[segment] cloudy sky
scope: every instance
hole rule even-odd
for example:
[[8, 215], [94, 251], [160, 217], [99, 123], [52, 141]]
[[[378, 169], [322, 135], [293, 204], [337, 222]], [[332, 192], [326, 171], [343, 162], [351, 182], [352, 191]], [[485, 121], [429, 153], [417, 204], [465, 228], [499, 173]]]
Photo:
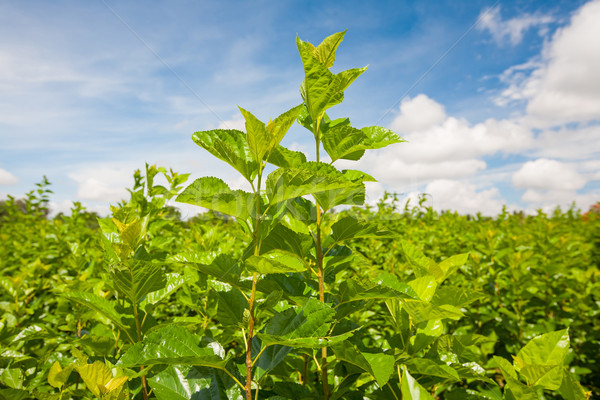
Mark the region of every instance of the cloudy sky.
[[[220, 127], [243, 128], [237, 104], [266, 121], [301, 102], [298, 88], [304, 75], [295, 44], [296, 35], [315, 44], [334, 32], [349, 29], [339, 49], [334, 71], [369, 65], [368, 70], [347, 91], [344, 103], [328, 112], [333, 117], [349, 117], [355, 127], [381, 125], [391, 128], [409, 141], [367, 154], [359, 163], [341, 162], [336, 166], [363, 169], [380, 180], [369, 186], [368, 198], [373, 202], [386, 190], [411, 198], [427, 192], [434, 208], [495, 215], [503, 206], [530, 211], [575, 203], [585, 210], [600, 197], [600, 1], [565, 0], [381, 1], [237, 1], [225, 0], [153, 2], [104, 0], [90, 1], [36, 1], [0, 0], [0, 197], [23, 195], [46, 175], [53, 184], [52, 206], [57, 210], [68, 210], [72, 200], [81, 201], [94, 211], [106, 212], [108, 205], [126, 197], [133, 171], [148, 162], [197, 176], [219, 176], [237, 188], [243, 184], [234, 171], [192, 143], [192, 132]], [[313, 154], [312, 135], [298, 126], [292, 129], [283, 144]]]

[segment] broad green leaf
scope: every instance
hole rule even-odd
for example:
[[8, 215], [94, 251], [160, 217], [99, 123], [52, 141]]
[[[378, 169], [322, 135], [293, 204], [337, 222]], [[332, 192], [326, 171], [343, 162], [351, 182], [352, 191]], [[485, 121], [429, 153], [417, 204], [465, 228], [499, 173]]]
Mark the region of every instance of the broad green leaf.
[[126, 267], [120, 270], [116, 270], [112, 273], [113, 283], [118, 292], [127, 297], [132, 304], [138, 304], [148, 293], [162, 289], [166, 286], [167, 281], [161, 265], [142, 261], [133, 261], [129, 269]]
[[273, 143], [269, 149], [269, 154], [279, 144], [290, 128], [294, 123], [303, 109], [305, 104], [300, 104], [283, 113], [273, 120], [269, 122], [266, 126], [267, 130], [274, 139]]
[[414, 289], [418, 296], [420, 300], [429, 303], [436, 292], [437, 284], [436, 280], [430, 275], [417, 278], [409, 282], [408, 281], [408, 285]]
[[559, 389], [562, 396], [567, 400], [585, 400], [589, 398], [585, 391], [580, 384], [575, 378], [566, 368], [563, 372], [563, 380]]
[[427, 390], [420, 385], [409, 373], [405, 365], [403, 365], [402, 368], [403, 372], [402, 377], [401, 391], [403, 400], [434, 400]]
[[334, 75], [330, 72], [326, 66], [316, 59], [313, 53], [314, 46], [297, 38], [297, 46], [303, 63], [305, 74], [305, 78], [301, 86], [301, 94], [310, 116], [313, 121], [317, 121], [326, 110], [342, 101], [344, 96], [344, 90], [361, 74], [367, 69], [365, 68], [347, 70]]
[[230, 325], [235, 325], [243, 323], [244, 319], [244, 310], [248, 308], [248, 302], [239, 290], [233, 289], [226, 292], [217, 292], [218, 298], [217, 319], [221, 325], [225, 326]]
[[158, 400], [188, 400], [193, 398], [193, 396], [205, 388], [209, 383], [205, 380], [196, 380], [187, 378], [189, 368], [176, 366], [169, 366], [164, 370], [149, 379], [148, 382]]
[[350, 216], [346, 216], [333, 224], [331, 228], [332, 230], [332, 236], [335, 242], [340, 242], [353, 239], [367, 237], [380, 237], [388, 234], [379, 230], [376, 222], [372, 221], [362, 221]]
[[240, 262], [225, 254], [219, 254], [207, 264], [207, 260], [198, 258], [194, 253], [187, 253], [183, 254], [179, 254], [170, 258], [170, 260], [183, 263], [201, 272], [211, 276], [222, 282], [224, 282], [233, 286], [238, 286], [241, 274]]
[[348, 170], [343, 170], [341, 171], [344, 177], [345, 177], [351, 181], [356, 182], [377, 182], [377, 180], [370, 175], [362, 171], [347, 169]]
[[550, 390], [556, 390], [560, 388], [563, 378], [563, 367], [564, 361], [569, 349], [569, 339], [568, 330], [561, 330], [542, 335], [531, 340], [522, 348], [514, 359], [514, 366], [526, 379], [530, 386], [540, 386]]
[[313, 46], [313, 54], [316, 59], [327, 68], [331, 68], [333, 66], [335, 59], [335, 55], [337, 48], [342, 41], [346, 31], [342, 31], [331, 35], [326, 38], [315, 48]]
[[377, 299], [381, 300], [394, 299], [400, 299], [415, 298], [418, 296], [411, 287], [404, 283], [400, 283], [393, 288], [386, 285], [385, 286], [383, 278], [376, 283], [371, 282], [367, 284], [358, 282], [352, 279], [341, 282], [339, 291], [341, 303], [352, 302], [351, 301]]
[[362, 180], [354, 180], [349, 178], [356, 178], [351, 174], [347, 176], [339, 171], [333, 166], [328, 164], [311, 162], [304, 165], [303, 168], [311, 171], [315, 174], [321, 176], [326, 176], [339, 182], [346, 182], [340, 187], [333, 187], [325, 191], [311, 193], [318, 204], [324, 211], [328, 211], [334, 207], [340, 205], [363, 205], [365, 197], [365, 187]]
[[[5, 388], [0, 389], [0, 400], [28, 400], [32, 398], [29, 391], [21, 389]], [[44, 397], [45, 393], [37, 391], [37, 389], [34, 389], [33, 392], [36, 398], [43, 400], [59, 400], [60, 394], [48, 393], [46, 398]], [[39, 392], [42, 395], [38, 395]]]
[[166, 283], [164, 287], [159, 290], [153, 291], [147, 294], [145, 298], [140, 302], [140, 307], [145, 308], [146, 305], [154, 305], [169, 297], [173, 293], [186, 283], [190, 281], [192, 277], [188, 275], [181, 275], [172, 273], [165, 274], [166, 279]]
[[230, 129], [231, 130], [216, 129], [218, 130], [202, 131], [193, 134], [192, 138], [194, 142], [208, 151], [216, 157], [229, 164], [244, 176], [251, 183], [258, 172], [258, 165], [247, 143], [246, 135], [242, 131]]
[[390, 376], [394, 371], [394, 364], [395, 360], [393, 356], [381, 353], [368, 353], [359, 351], [355, 346], [348, 342], [344, 342], [333, 345], [332, 348], [335, 355], [338, 360], [342, 360], [356, 366], [372, 375], [375, 379], [381, 388], [388, 380]]
[[276, 224], [263, 240], [261, 246], [261, 255], [278, 250], [293, 254], [303, 259], [307, 256], [313, 245], [313, 239], [308, 235], [296, 232], [281, 224]]
[[48, 373], [48, 382], [51, 386], [59, 389], [62, 388], [68, 379], [74, 366], [70, 366], [64, 369], [62, 369], [61, 365], [56, 360], [51, 367]]
[[355, 160], [355, 161], [360, 159], [364, 153], [364, 149], [359, 146], [366, 140], [366, 135], [360, 130], [347, 125], [345, 126], [339, 126], [329, 129], [322, 134], [322, 142], [325, 149], [333, 162], [339, 159]]
[[361, 128], [361, 131], [368, 137], [365, 140], [363, 145], [365, 149], [377, 149], [385, 147], [391, 144], [400, 143], [405, 141], [401, 137], [392, 131], [386, 128], [378, 126], [367, 127]]
[[222, 351], [209, 347], [200, 347], [201, 338], [193, 334], [183, 327], [175, 325], [170, 325], [150, 333], [140, 342], [131, 347], [127, 351], [119, 360], [117, 365], [129, 368], [140, 366], [146, 366], [162, 364], [171, 365], [192, 365], [223, 369], [226, 365], [228, 360], [216, 354]]
[[437, 306], [418, 300], [405, 299], [403, 302], [403, 307], [413, 319], [415, 324], [431, 320], [453, 319], [458, 320], [465, 315], [458, 308], [448, 305]]
[[469, 289], [456, 287], [447, 285], [438, 287], [432, 300], [432, 304], [437, 305], [443, 305], [445, 304], [460, 308], [464, 307], [484, 297], [483, 293], [473, 291]]
[[258, 162], [262, 161], [264, 157], [276, 143], [275, 142], [275, 138], [270, 135], [266, 128], [265, 124], [259, 120], [250, 112], [240, 107], [238, 107], [242, 114], [245, 120], [246, 135], [248, 147]]
[[99, 296], [92, 293], [74, 291], [62, 294], [62, 296], [70, 300], [83, 305], [99, 313], [110, 320], [112, 322], [127, 335], [127, 337], [131, 343], [135, 343], [135, 327], [130, 326], [126, 319], [128, 315], [123, 314], [116, 310], [114, 303], [111, 302]]
[[420, 277], [425, 275], [430, 274], [430, 270], [438, 266], [434, 261], [425, 256], [415, 245], [406, 241], [402, 241], [401, 244], [403, 252], [407, 260], [412, 267], [414, 272], [417, 277]]
[[[256, 160], [261, 161], [276, 148], [298, 116], [302, 108], [302, 104], [287, 111], [275, 119], [271, 121], [266, 125], [249, 112], [240, 107], [240, 109], [245, 119], [245, 124], [247, 132], [247, 137], [248, 145]], [[281, 149], [278, 155], [282, 155]]]
[[113, 378], [113, 375], [110, 369], [102, 361], [96, 361], [92, 364], [88, 364], [80, 366], [76, 366], [75, 368], [84, 382], [86, 386], [93, 394], [99, 398], [105, 393], [104, 388]]
[[129, 223], [123, 223], [113, 217], [113, 222], [114, 222], [119, 232], [122, 242], [128, 246], [132, 250], [136, 250], [137, 246], [140, 241], [143, 234], [143, 220], [137, 219]]
[[303, 347], [316, 348], [325, 346], [329, 342], [335, 342], [344, 340], [353, 333], [346, 333], [337, 337], [328, 337], [328, 333], [333, 319], [334, 311], [329, 305], [322, 303], [316, 299], [310, 298], [303, 307], [295, 309], [291, 308], [275, 314], [267, 324], [264, 333], [257, 333], [257, 335], [262, 341], [264, 346], [276, 344], [294, 347]]
[[250, 272], [261, 274], [284, 273], [301, 272], [307, 269], [308, 267], [302, 259], [290, 253], [275, 250], [260, 256], [251, 256], [246, 261], [246, 269]]
[[382, 148], [390, 144], [402, 142], [404, 140], [390, 130], [385, 128], [375, 126], [359, 129], [351, 127], [348, 123], [348, 125], [338, 125], [324, 131], [322, 137], [323, 146], [333, 161], [340, 159], [353, 160], [359, 160], [364, 154], [365, 150]]
[[378, 383], [379, 387], [383, 387], [387, 382], [394, 371], [394, 365], [395, 361], [394, 356], [386, 354], [380, 353], [370, 353], [362, 352], [363, 357], [366, 359], [371, 369], [371, 373]]
[[185, 189], [176, 199], [177, 202], [185, 203], [199, 206], [244, 220], [255, 214], [255, 198], [253, 194], [240, 190], [231, 190], [227, 184], [219, 178], [211, 177], [204, 177], [196, 180]]
[[162, 400], [178, 400], [201, 399], [219, 400], [234, 399], [239, 399], [241, 394], [238, 386], [234, 383], [232, 379], [221, 370], [199, 367], [179, 366], [170, 366], [148, 380], [150, 386], [157, 399]]
[[461, 254], [452, 256], [442, 261], [437, 265], [442, 272], [442, 276], [436, 276], [438, 283], [441, 283], [467, 262], [469, 254], [465, 253], [466, 254]]
[[307, 161], [304, 153], [297, 151], [292, 151], [280, 145], [273, 149], [268, 158], [268, 162], [279, 167], [288, 168], [294, 168], [301, 167]]
[[261, 339], [264, 346], [269, 346], [278, 345], [287, 346], [293, 348], [306, 348], [319, 349], [325, 347], [329, 347], [342, 342], [346, 340], [354, 334], [354, 332], [348, 332], [338, 335], [318, 337], [307, 337], [285, 338], [280, 336], [261, 333], [257, 333], [257, 336]]
[[442, 378], [454, 382], [460, 381], [460, 378], [457, 372], [451, 367], [443, 363], [426, 358], [412, 358], [405, 361], [406, 364], [411, 371], [416, 374], [432, 376]]
[[356, 187], [356, 184], [346, 179], [339, 172], [339, 176], [331, 176], [331, 170], [327, 164], [313, 162], [309, 162], [300, 168], [279, 168], [267, 176], [266, 189], [267, 196], [271, 205], [305, 195], [325, 192], [337, 189], [343, 189]]

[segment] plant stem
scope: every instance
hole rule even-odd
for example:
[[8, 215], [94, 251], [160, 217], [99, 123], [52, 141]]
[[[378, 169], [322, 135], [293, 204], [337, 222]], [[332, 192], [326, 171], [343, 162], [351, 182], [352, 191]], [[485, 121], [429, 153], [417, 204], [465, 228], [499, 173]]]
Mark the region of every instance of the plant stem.
[[[255, 306], [256, 288], [258, 279], [258, 275], [254, 272], [252, 282], [252, 288], [249, 303], [249, 315], [250, 313], [248, 332], [248, 337], [246, 345], [246, 381], [245, 392], [247, 400], [252, 400], [251, 386], [252, 386], [252, 348], [255, 320]], [[261, 220], [260, 207], [260, 203], [261, 197], [260, 192], [261, 188], [262, 168], [262, 164], [259, 169], [257, 183], [257, 188], [255, 192], [256, 213], [255, 218], [254, 241], [254, 255], [257, 256], [260, 254], [260, 245], [259, 232]]]
[[[138, 342], [141, 342], [142, 340], [141, 326], [139, 320], [137, 305], [138, 304], [132, 304], [135, 322], [136, 323], [137, 339]], [[148, 400], [149, 396], [148, 396], [146, 379], [145, 375], [141, 377], [142, 387], [142, 393], [143, 391], [144, 400]], [[144, 366], [140, 366], [140, 372], [144, 370]]]
[[[316, 201], [316, 210], [317, 214], [316, 223], [316, 249], [318, 272], [319, 294], [319, 298], [321, 302], [325, 303], [324, 292], [324, 278], [323, 253], [321, 235], [321, 226], [323, 211]], [[321, 375], [323, 386], [324, 399], [328, 400], [330, 396], [328, 382], [327, 353], [327, 347], [323, 347], [321, 350]], [[316, 152], [316, 161], [320, 162], [320, 126], [321, 118], [318, 118], [315, 126]]]

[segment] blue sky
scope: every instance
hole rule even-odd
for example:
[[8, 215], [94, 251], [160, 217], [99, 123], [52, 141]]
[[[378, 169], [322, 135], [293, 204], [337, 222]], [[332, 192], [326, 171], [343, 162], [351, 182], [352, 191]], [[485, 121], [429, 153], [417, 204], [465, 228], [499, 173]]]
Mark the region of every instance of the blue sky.
[[[101, 214], [126, 194], [134, 169], [155, 163], [197, 177], [214, 174], [236, 187], [245, 187], [233, 171], [191, 142], [192, 132], [220, 127], [243, 128], [237, 104], [266, 121], [301, 102], [298, 89], [304, 74], [295, 43], [296, 35], [315, 44], [334, 32], [349, 30], [339, 49], [333, 71], [369, 65], [369, 69], [347, 90], [344, 103], [330, 110], [331, 117], [349, 116], [354, 126], [385, 125], [409, 141], [370, 153], [357, 163], [341, 162], [335, 166], [364, 169], [380, 180], [368, 186], [368, 200], [375, 201], [386, 189], [411, 199], [428, 192], [432, 206], [467, 213], [497, 214], [505, 203], [510, 209], [549, 210], [558, 205], [568, 207], [574, 200], [583, 209], [600, 199], [600, 0], [590, 1], [327, 1], [188, 1], [166, 2], [116, 1], [32, 1], [0, 0], [0, 196], [25, 194], [45, 174], [53, 184], [52, 207], [58, 211], [68, 210], [72, 201], [80, 201]], [[312, 153], [311, 134], [295, 126], [283, 144]]]

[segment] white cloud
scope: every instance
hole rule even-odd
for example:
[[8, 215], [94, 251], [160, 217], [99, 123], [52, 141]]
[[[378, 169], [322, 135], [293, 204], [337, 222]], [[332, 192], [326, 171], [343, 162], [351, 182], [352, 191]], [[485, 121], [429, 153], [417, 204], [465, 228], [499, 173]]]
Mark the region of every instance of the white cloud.
[[528, 189], [523, 195], [521, 200], [529, 204], [527, 211], [532, 214], [535, 210], [540, 209], [546, 213], [550, 213], [558, 206], [564, 209], [568, 209], [575, 203], [576, 207], [584, 211], [597, 202], [600, 195], [599, 191], [580, 194], [573, 190], [542, 190]]
[[[505, 202], [502, 198], [498, 189], [494, 187], [480, 190], [475, 185], [455, 180], [448, 180], [443, 179], [433, 181], [426, 186], [424, 193], [429, 194], [428, 200], [435, 210], [443, 210], [456, 211], [463, 214], [475, 214], [480, 212], [484, 215], [496, 215], [501, 212]], [[416, 198], [415, 193], [411, 193], [409, 197]]]
[[403, 136], [409, 143], [402, 143], [377, 151], [368, 152], [358, 164], [344, 161], [336, 162], [336, 166], [344, 168], [360, 168], [402, 191], [402, 186], [423, 184], [436, 179], [450, 179], [470, 177], [486, 169], [487, 165], [481, 157], [502, 153], [512, 153], [526, 150], [533, 145], [532, 132], [511, 121], [490, 119], [482, 123], [471, 125], [467, 120], [445, 115], [442, 105], [422, 94], [412, 99], [403, 100], [401, 111], [393, 123], [396, 129], [406, 132]]
[[[600, 80], [597, 75], [600, 70], [600, 19], [600, 0], [594, 0], [584, 5], [573, 15], [570, 24], [556, 31], [551, 40], [546, 43], [539, 61], [532, 61], [519, 68], [508, 69], [502, 78], [512, 84], [502, 93], [498, 102], [502, 104], [512, 100], [524, 99], [528, 101], [526, 110], [531, 124], [539, 126], [561, 124], [571, 122], [584, 122], [600, 119]], [[525, 78], [523, 74], [528, 69], [532, 70]]]
[[587, 181], [572, 165], [554, 160], [541, 158], [534, 161], [527, 162], [514, 174], [512, 179], [514, 185], [521, 188], [545, 190], [572, 191], [580, 189], [585, 185]]
[[245, 132], [245, 121], [244, 119], [240, 117], [241, 118], [236, 118], [228, 120], [224, 120], [219, 123], [217, 129], [235, 129], [240, 130]]
[[87, 200], [102, 201], [106, 203], [115, 203], [123, 199], [128, 199], [128, 193], [126, 188], [131, 186], [132, 182], [131, 175], [135, 168], [123, 167], [114, 167], [98, 166], [94, 168], [86, 168], [79, 171], [68, 174], [69, 177], [78, 183], [77, 196], [78, 199]]
[[442, 123], [446, 118], [446, 114], [443, 106], [423, 94], [420, 94], [413, 98], [406, 98], [402, 100], [400, 107], [400, 113], [391, 123], [390, 128], [400, 133], [406, 133], [416, 131], [421, 131]]
[[19, 182], [19, 179], [7, 170], [0, 168], [0, 185], [13, 185]]
[[557, 129], [549, 129], [542, 132], [536, 137], [534, 149], [532, 154], [537, 157], [572, 160], [597, 159], [600, 152], [600, 125], [595, 125], [582, 128], [571, 129], [564, 127]]
[[494, 40], [498, 44], [504, 44], [507, 38], [512, 46], [519, 44], [522, 40], [524, 32], [538, 26], [540, 35], [546, 33], [546, 26], [554, 21], [554, 17], [550, 15], [534, 14], [524, 14], [507, 20], [503, 20], [500, 13], [500, 6], [486, 9], [480, 15], [478, 28], [481, 30], [486, 30], [490, 32]]

